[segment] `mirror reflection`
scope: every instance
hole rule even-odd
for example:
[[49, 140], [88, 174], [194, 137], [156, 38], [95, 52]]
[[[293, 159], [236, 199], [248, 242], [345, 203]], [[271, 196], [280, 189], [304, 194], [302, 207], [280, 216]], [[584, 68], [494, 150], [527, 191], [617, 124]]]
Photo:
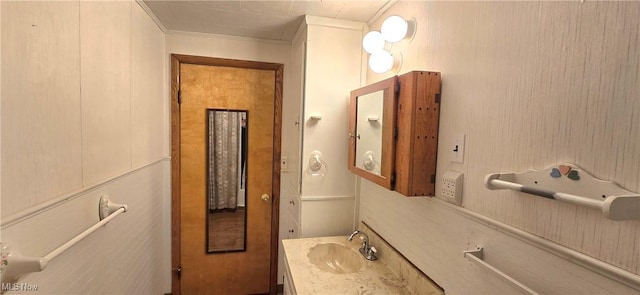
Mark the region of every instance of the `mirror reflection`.
[[351, 91], [349, 106], [349, 137], [348, 166], [350, 171], [355, 174], [390, 190], [394, 187], [395, 150], [396, 150], [394, 130], [396, 125], [396, 96], [399, 92], [397, 75], [378, 82]]
[[363, 95], [357, 97], [356, 132], [356, 158], [355, 166], [365, 170], [376, 175], [380, 175], [381, 171], [380, 157], [382, 154], [382, 133], [384, 90], [378, 91]]
[[208, 125], [207, 136], [207, 202], [208, 206], [207, 215], [207, 253], [219, 252], [242, 251], [246, 250], [246, 178], [247, 140], [248, 136], [247, 129], [247, 111], [209, 109], [207, 113], [207, 121]]

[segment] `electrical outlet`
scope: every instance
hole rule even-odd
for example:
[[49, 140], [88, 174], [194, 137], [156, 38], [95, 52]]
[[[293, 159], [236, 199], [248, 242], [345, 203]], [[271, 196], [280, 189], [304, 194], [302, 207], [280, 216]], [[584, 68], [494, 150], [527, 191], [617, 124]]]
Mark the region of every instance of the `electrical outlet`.
[[445, 173], [442, 178], [441, 189], [441, 194], [444, 198], [447, 201], [454, 204], [461, 205], [462, 197], [463, 174], [459, 172], [450, 170]]
[[288, 168], [288, 160], [287, 156], [281, 156], [281, 170], [286, 171]]

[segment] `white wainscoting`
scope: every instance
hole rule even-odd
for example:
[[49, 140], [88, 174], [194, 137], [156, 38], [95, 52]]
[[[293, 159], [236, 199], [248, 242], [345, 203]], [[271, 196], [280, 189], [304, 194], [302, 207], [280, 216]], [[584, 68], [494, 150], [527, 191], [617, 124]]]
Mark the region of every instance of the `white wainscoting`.
[[[113, 202], [128, 204], [128, 210], [74, 246], [51, 261], [42, 272], [23, 275], [18, 282], [38, 286], [38, 292], [25, 292], [25, 294], [161, 294], [170, 292], [170, 248], [166, 246], [168, 231], [163, 227], [167, 225], [163, 200], [169, 198], [170, 190], [168, 179], [170, 174], [170, 161], [166, 158], [80, 193], [37, 213], [2, 227], [2, 242], [6, 243], [21, 254], [31, 256], [43, 256], [99, 221], [98, 214], [98, 201], [101, 195], [108, 195]], [[19, 292], [10, 292], [10, 294], [22, 294]]]

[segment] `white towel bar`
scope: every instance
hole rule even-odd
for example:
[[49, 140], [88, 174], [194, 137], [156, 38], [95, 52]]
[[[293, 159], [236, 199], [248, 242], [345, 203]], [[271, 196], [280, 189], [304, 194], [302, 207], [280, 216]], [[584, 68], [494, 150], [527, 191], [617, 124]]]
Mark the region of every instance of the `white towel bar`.
[[468, 259], [477, 263], [485, 269], [497, 274], [507, 282], [525, 292], [529, 294], [537, 295], [540, 294], [530, 288], [511, 277], [489, 264], [483, 260], [483, 248], [478, 246], [475, 250], [463, 251], [464, 257]]
[[4, 260], [6, 256], [6, 261], [2, 261], [3, 266], [1, 276], [1, 282], [13, 283], [17, 281], [22, 274], [33, 272], [38, 272], [44, 270], [49, 262], [94, 232], [99, 228], [106, 224], [119, 215], [127, 211], [127, 205], [112, 203], [106, 196], [102, 196], [99, 203], [99, 216], [101, 221], [95, 224], [43, 257], [22, 256], [5, 245], [1, 245], [2, 255]]
[[64, 252], [89, 235], [116, 217], [120, 214], [126, 212], [126, 209], [123, 207], [116, 210], [115, 212], [99, 222], [95, 224], [86, 230], [67, 242], [54, 250], [45, 256], [43, 257], [47, 261], [51, 261], [59, 255]]
[[555, 192], [537, 188], [525, 186], [521, 184], [511, 182], [498, 179], [492, 179], [487, 183], [494, 189], [509, 189], [531, 194], [551, 199], [554, 199], [579, 205], [601, 210], [604, 202], [596, 200], [586, 198], [571, 194], [559, 192]]
[[542, 197], [561, 201], [600, 210], [605, 217], [612, 220], [640, 220], [640, 194], [626, 190], [611, 181], [600, 180], [573, 164], [563, 164], [542, 170], [531, 170], [521, 173], [500, 173], [488, 174], [484, 180], [485, 186], [491, 190], [508, 189], [522, 192]]

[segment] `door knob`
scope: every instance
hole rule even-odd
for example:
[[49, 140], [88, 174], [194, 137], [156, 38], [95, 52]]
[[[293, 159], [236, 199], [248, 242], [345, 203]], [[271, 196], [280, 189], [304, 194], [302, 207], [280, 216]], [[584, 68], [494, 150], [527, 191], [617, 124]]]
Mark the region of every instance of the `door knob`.
[[270, 196], [267, 194], [262, 194], [261, 199], [266, 203], [270, 201]]

